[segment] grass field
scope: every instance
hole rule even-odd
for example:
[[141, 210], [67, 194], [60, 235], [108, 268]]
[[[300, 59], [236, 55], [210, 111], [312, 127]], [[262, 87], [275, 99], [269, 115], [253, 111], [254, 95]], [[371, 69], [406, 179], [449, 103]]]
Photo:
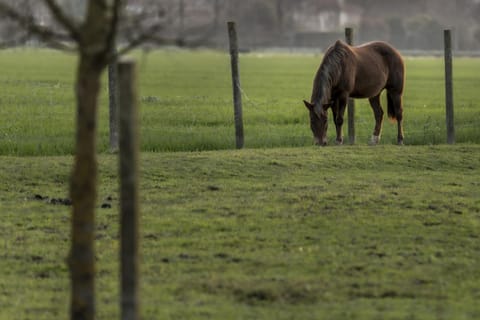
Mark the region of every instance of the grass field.
[[[357, 146], [317, 148], [313, 146], [307, 113], [300, 100], [310, 96], [312, 78], [321, 59], [320, 55], [248, 54], [240, 56], [247, 149], [238, 151], [234, 149], [233, 117], [228, 57], [222, 53], [206, 51], [167, 51], [138, 54], [142, 116], [141, 195], [142, 229], [141, 298], [143, 319], [480, 319], [480, 261], [479, 257], [480, 197], [480, 113], [476, 93], [480, 84], [480, 59], [461, 58], [454, 61], [457, 145], [443, 146], [445, 139], [443, 101], [443, 62], [435, 58], [407, 58], [407, 86], [405, 96], [405, 121], [406, 147], [395, 147], [396, 127], [385, 121], [383, 142], [377, 147], [366, 146], [373, 127], [373, 116], [365, 100], [357, 102]], [[70, 208], [59, 203], [67, 197], [73, 146], [73, 85], [75, 57], [48, 50], [0, 51], [0, 209], [0, 320], [68, 319], [69, 279], [65, 259], [69, 250]], [[97, 319], [118, 319], [118, 181], [116, 156], [107, 153], [107, 91], [103, 91], [99, 127], [99, 189], [96, 231], [97, 281]]]
[[[140, 89], [142, 116], [142, 149], [146, 151], [180, 151], [230, 149], [234, 147], [233, 114], [229, 58], [225, 53], [206, 51], [184, 51], [170, 50], [137, 55], [140, 72]], [[59, 155], [72, 153], [74, 105], [73, 98], [73, 75], [75, 68], [75, 58], [58, 52], [41, 50], [0, 51], [0, 82], [2, 89], [0, 100], [0, 154], [33, 155]], [[307, 112], [301, 100], [310, 98], [313, 77], [322, 57], [318, 55], [247, 54], [241, 56], [241, 78], [244, 95], [244, 114], [246, 147], [253, 148], [308, 146], [312, 141]], [[405, 98], [405, 125], [406, 145], [424, 145], [444, 143], [446, 139], [444, 102], [443, 63], [440, 58], [406, 58], [407, 74]], [[456, 137], [458, 142], [480, 143], [480, 111], [477, 95], [480, 79], [477, 73], [480, 68], [480, 59], [459, 58], [454, 60], [454, 80]], [[359, 144], [366, 144], [373, 130], [374, 121], [372, 112], [366, 100], [358, 100], [356, 116], [357, 140]], [[102, 106], [99, 113], [100, 151], [108, 151], [108, 118], [107, 93], [105, 88], [102, 97]], [[396, 142], [396, 127], [385, 120], [382, 143], [391, 144]], [[328, 131], [333, 142], [333, 129]]]
[[[143, 153], [142, 158], [141, 198], [142, 208], [142, 311], [145, 319], [474, 319], [480, 318], [480, 260], [478, 256], [480, 217], [480, 147], [472, 145], [453, 146], [397, 146], [318, 148], [290, 148], [259, 150], [164, 153]], [[65, 198], [72, 157], [0, 157], [0, 200], [3, 222], [0, 226], [2, 252], [0, 259], [0, 319], [65, 319], [68, 311], [68, 272], [64, 261], [69, 247], [69, 207], [51, 204], [51, 198]], [[102, 154], [97, 223], [98, 319], [118, 319], [118, 223], [116, 157]], [[103, 203], [112, 203], [112, 209], [99, 209]]]

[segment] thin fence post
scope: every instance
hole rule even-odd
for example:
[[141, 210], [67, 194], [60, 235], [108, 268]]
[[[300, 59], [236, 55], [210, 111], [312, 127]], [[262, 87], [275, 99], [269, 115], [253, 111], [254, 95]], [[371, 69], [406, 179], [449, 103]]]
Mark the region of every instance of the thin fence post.
[[228, 22], [228, 30], [230, 49], [233, 91], [234, 107], [235, 132], [236, 134], [236, 148], [239, 149], [243, 148], [244, 144], [244, 136], [242, 110], [242, 102], [240, 81], [238, 63], [238, 46], [236, 29], [235, 22]]
[[445, 84], [446, 118], [447, 144], [455, 144], [454, 116], [453, 93], [453, 86], [452, 63], [452, 47], [451, 30], [444, 30], [444, 48], [445, 70]]
[[120, 195], [120, 228], [121, 250], [120, 254], [121, 266], [121, 320], [135, 320], [140, 319], [139, 302], [139, 216], [138, 183], [139, 175], [138, 164], [139, 154], [138, 101], [136, 71], [136, 64], [132, 61], [120, 61], [118, 65], [119, 111], [119, 139]]
[[[348, 101], [347, 109], [348, 119], [348, 132], [349, 142], [351, 145], [355, 144], [355, 139], [356, 141], [355, 134], [355, 104], [353, 99], [349, 98]], [[352, 45], [353, 45], [353, 29], [351, 28], [345, 28], [345, 37], [347, 44]]]
[[116, 59], [112, 60], [108, 66], [108, 78], [109, 100], [109, 134], [110, 132], [109, 143], [111, 152], [115, 152], [118, 151], [118, 123], [117, 112], [118, 108], [117, 103], [118, 99], [117, 80], [117, 63]]

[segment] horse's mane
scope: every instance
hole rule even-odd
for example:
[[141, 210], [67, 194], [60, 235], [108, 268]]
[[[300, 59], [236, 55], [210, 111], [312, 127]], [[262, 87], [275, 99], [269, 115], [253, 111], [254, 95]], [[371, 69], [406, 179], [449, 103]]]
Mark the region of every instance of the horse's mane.
[[339, 39], [334, 45], [327, 49], [322, 62], [315, 77], [314, 82], [311, 100], [312, 104], [321, 103], [328, 103], [328, 101], [319, 101], [326, 97], [330, 97], [331, 93], [331, 89], [340, 79], [346, 60], [345, 58], [351, 53], [347, 45], [341, 41]]

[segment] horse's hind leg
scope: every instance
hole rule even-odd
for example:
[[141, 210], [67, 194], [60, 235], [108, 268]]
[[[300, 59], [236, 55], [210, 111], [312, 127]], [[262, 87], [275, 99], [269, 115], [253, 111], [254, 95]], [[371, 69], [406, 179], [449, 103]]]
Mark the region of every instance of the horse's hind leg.
[[389, 92], [387, 90], [387, 96], [389, 107], [389, 116], [397, 120], [397, 128], [398, 132], [397, 137], [397, 141], [398, 145], [403, 145], [404, 136], [403, 131], [403, 117], [402, 98], [401, 94]]
[[370, 143], [373, 145], [379, 144], [382, 127], [384, 111], [383, 110], [380, 103], [380, 94], [376, 96], [369, 99], [369, 101], [374, 113], [375, 121], [376, 121], [374, 131]]

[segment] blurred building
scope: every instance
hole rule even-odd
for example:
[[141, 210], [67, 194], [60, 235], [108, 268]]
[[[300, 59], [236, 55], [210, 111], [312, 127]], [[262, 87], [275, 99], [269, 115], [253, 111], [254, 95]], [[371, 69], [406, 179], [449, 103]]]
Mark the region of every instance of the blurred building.
[[[224, 46], [226, 42], [225, 33], [225, 23], [228, 19], [237, 21], [238, 30], [242, 45], [246, 47], [277, 46], [326, 47], [335, 39], [342, 38], [344, 28], [348, 26], [355, 28], [355, 42], [363, 42], [374, 40], [383, 40], [391, 42], [400, 48], [419, 49], [442, 49], [443, 29], [454, 28], [456, 48], [464, 50], [480, 50], [480, 26], [477, 17], [480, 12], [480, 0], [306, 0], [163, 0], [169, 7], [168, 13], [171, 17], [170, 29], [174, 29], [187, 41], [197, 39], [204, 39], [204, 45]], [[170, 30], [170, 34], [176, 33]]]
[[[193, 46], [227, 47], [226, 22], [231, 20], [236, 21], [241, 47], [247, 49], [262, 47], [302, 47], [325, 48], [335, 40], [343, 37], [345, 27], [353, 27], [355, 36], [354, 42], [359, 43], [374, 40], [386, 40], [403, 49], [437, 50], [442, 48], [444, 28], [453, 28], [455, 49], [464, 50], [480, 50], [480, 22], [477, 18], [480, 14], [480, 0], [288, 0], [126, 0], [126, 16], [136, 16], [156, 10], [161, 13], [161, 17], [164, 27], [156, 38], [165, 38], [167, 43], [176, 43]], [[31, 12], [37, 20], [46, 25], [54, 24], [42, 1], [36, 0], [0, 0], [19, 6], [26, 12]], [[69, 15], [74, 17], [80, 24], [84, 16], [87, 0], [57, 0]], [[0, 21], [0, 38], [15, 37], [15, 26], [5, 21]]]

